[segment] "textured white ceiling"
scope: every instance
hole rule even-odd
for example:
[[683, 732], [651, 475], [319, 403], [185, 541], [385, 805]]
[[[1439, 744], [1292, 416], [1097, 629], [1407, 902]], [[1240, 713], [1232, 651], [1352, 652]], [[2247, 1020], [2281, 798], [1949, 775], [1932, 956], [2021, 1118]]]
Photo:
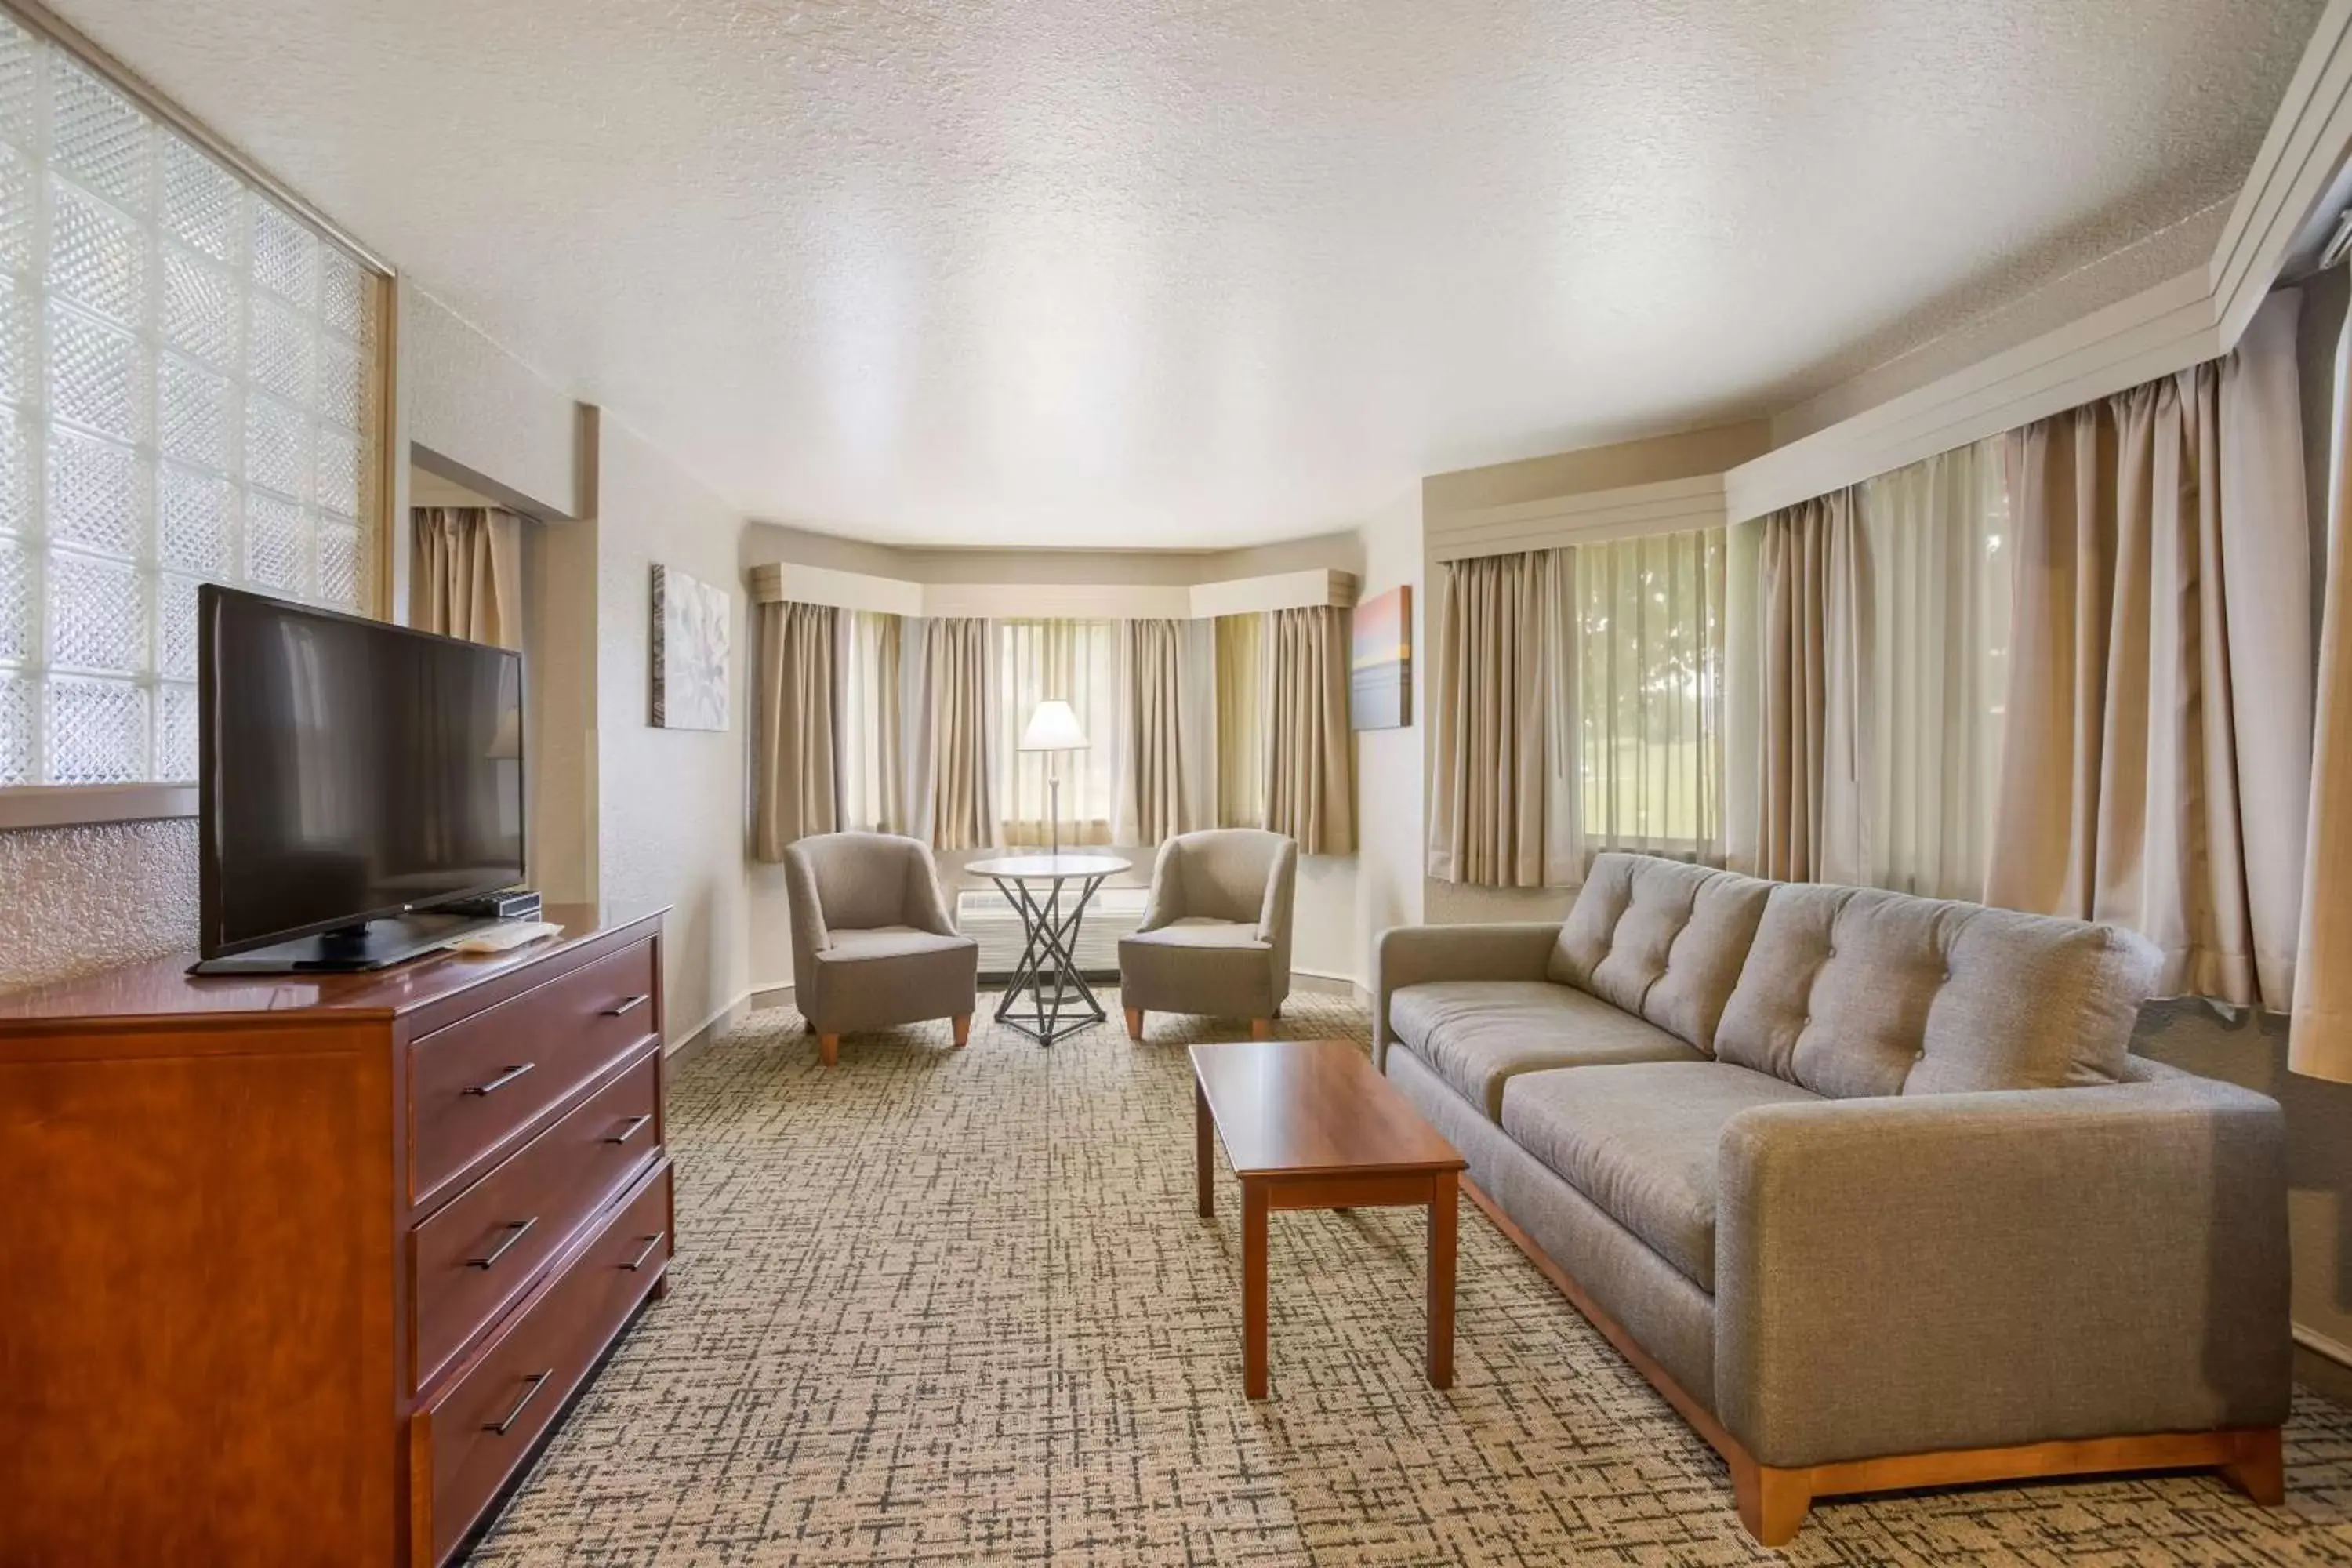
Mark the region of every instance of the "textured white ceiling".
[[51, 0], [59, 10], [523, 357], [647, 434], [752, 513], [877, 538], [941, 542], [1220, 546], [1355, 521], [1424, 473], [1767, 410], [1921, 341], [2009, 295], [2235, 193], [2321, 0]]

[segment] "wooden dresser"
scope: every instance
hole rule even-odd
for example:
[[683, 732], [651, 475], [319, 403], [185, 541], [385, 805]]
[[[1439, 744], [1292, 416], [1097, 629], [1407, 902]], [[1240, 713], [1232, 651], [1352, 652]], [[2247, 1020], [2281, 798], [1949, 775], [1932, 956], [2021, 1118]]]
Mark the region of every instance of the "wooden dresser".
[[8, 1243], [0, 1278], [0, 1564], [441, 1564], [464, 1544], [644, 1300], [660, 1294], [673, 1244], [672, 1177], [664, 1145], [660, 916], [600, 923], [592, 910], [552, 909], [565, 935], [499, 956], [438, 955], [370, 975], [189, 978], [183, 957], [0, 999], [0, 1205]]

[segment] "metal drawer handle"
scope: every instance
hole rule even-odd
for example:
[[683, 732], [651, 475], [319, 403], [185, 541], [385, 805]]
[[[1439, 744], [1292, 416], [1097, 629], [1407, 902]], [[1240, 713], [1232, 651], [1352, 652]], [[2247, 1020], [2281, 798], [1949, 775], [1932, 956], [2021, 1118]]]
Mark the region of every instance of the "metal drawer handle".
[[616, 1017], [626, 1016], [650, 1000], [650, 994], [639, 994], [626, 998], [614, 1005], [603, 1010], [603, 1016]]
[[627, 1143], [654, 1119], [650, 1113], [636, 1115], [624, 1124], [619, 1131], [608, 1137], [604, 1141], [610, 1144], [619, 1145]]
[[491, 1268], [530, 1231], [538, 1222], [538, 1215], [521, 1221], [509, 1223], [505, 1228], [507, 1233], [503, 1240], [485, 1255], [468, 1259], [468, 1266], [487, 1270]]
[[466, 1087], [462, 1092], [470, 1096], [487, 1096], [509, 1085], [531, 1070], [536, 1064], [527, 1063], [511, 1066], [486, 1083]]
[[635, 1259], [621, 1266], [627, 1271], [638, 1271], [662, 1245], [667, 1238], [667, 1231], [656, 1234], [648, 1239], [646, 1244]]
[[528, 1387], [503, 1418], [497, 1422], [485, 1422], [482, 1430], [499, 1436], [506, 1435], [541, 1390], [552, 1378], [554, 1369], [551, 1368], [530, 1375], [527, 1379]]

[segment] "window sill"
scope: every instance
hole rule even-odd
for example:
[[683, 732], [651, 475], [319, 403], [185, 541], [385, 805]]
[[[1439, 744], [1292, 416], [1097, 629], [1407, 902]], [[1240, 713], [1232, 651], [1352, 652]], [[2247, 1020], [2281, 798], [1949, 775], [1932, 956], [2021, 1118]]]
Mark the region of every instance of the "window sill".
[[198, 789], [194, 782], [188, 783], [0, 787], [0, 831], [195, 816], [198, 811]]

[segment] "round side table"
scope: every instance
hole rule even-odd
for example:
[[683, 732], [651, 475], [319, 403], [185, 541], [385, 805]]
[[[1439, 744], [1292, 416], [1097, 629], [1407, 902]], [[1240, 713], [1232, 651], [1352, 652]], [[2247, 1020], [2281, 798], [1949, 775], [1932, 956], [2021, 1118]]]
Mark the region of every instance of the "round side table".
[[[1006, 856], [969, 863], [967, 871], [991, 879], [1020, 914], [1025, 932], [1023, 955], [994, 1016], [997, 1020], [1045, 1046], [1105, 1020], [1107, 1014], [1077, 968], [1074, 952], [1085, 909], [1106, 879], [1131, 868], [1131, 862], [1115, 856], [1064, 853]], [[1065, 885], [1076, 882], [1076, 891], [1066, 899]], [[1020, 1004], [1024, 994], [1030, 999], [1025, 1010]]]

